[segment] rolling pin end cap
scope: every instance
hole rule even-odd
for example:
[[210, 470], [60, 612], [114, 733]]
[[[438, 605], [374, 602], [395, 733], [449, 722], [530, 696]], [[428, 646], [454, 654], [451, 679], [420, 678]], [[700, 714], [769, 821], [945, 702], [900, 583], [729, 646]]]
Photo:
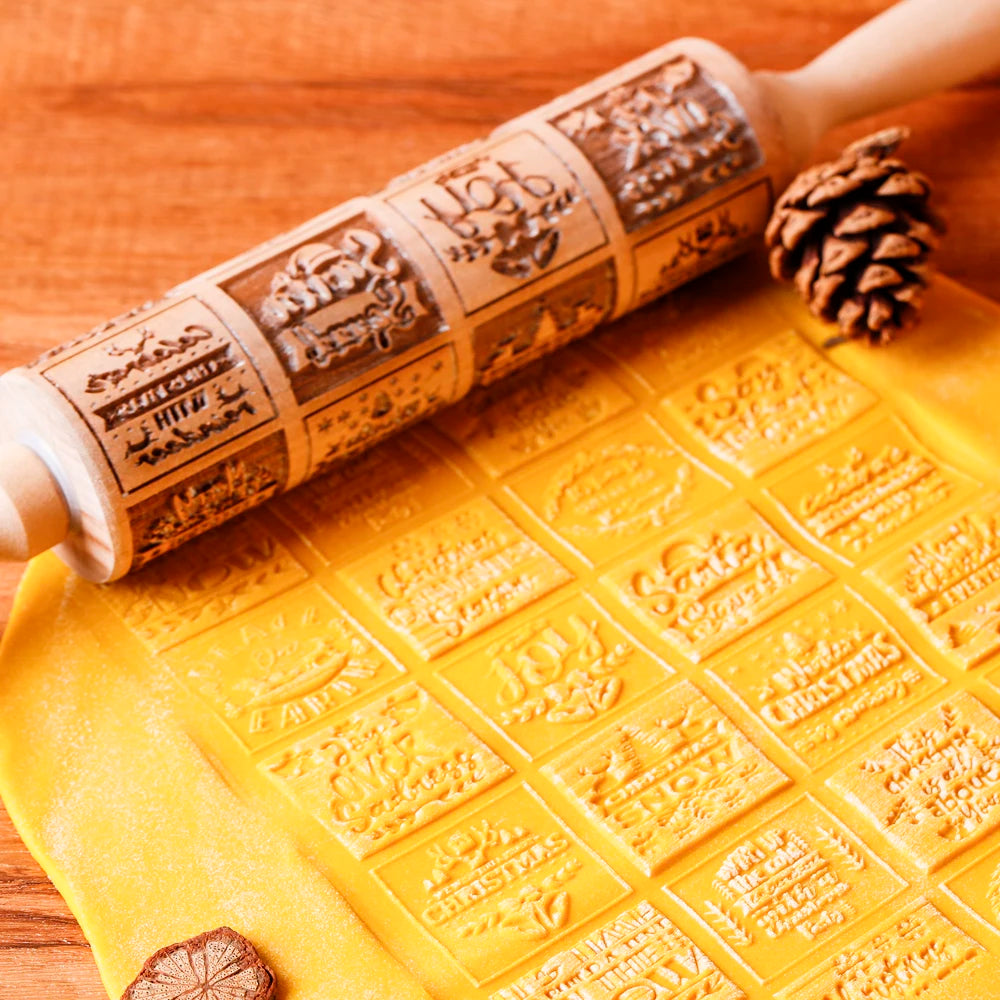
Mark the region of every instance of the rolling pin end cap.
[[69, 513], [63, 494], [48, 467], [35, 451], [21, 444], [8, 443], [0, 446], [0, 559], [10, 561], [23, 561], [41, 553], [64, 540], [69, 530]]

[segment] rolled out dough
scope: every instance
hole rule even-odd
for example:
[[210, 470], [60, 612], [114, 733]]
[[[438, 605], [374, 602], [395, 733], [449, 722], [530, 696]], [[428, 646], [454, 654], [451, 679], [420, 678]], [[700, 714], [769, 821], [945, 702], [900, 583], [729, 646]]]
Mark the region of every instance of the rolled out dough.
[[249, 937], [278, 976], [281, 1000], [554, 1000], [862, 997], [883, 964], [925, 976], [924, 1000], [993, 997], [1000, 929], [997, 778], [1000, 768], [1000, 573], [1000, 498], [1000, 310], [941, 278], [920, 331], [887, 350], [817, 347], [826, 335], [794, 298], [742, 264], [476, 395], [435, 420], [109, 587], [84, 584], [48, 555], [29, 567], [0, 653], [0, 791], [17, 828], [82, 923], [110, 995], [116, 998], [155, 949], [223, 924]]

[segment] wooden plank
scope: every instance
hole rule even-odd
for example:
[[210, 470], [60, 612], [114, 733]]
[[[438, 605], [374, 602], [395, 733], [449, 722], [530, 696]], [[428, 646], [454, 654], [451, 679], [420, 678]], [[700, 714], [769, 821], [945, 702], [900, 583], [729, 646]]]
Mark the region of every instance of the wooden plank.
[[52, 1000], [57, 997], [61, 1000], [107, 1000], [108, 995], [101, 984], [89, 948], [49, 943], [35, 946], [12, 946], [0, 945], [0, 980], [6, 996], [20, 1000]]
[[[358, 5], [318, 5], [310, 0], [132, 2], [128, 0], [17, 0], [0, 5], [0, 275], [0, 370], [21, 362], [203, 269], [488, 129], [673, 36], [703, 35], [718, 41], [755, 67], [792, 68], [888, 4], [883, 0], [846, 0], [819, 11], [813, 0], [688, 0], [684, 3], [636, 4], [631, 0], [526, 3], [522, 0], [380, 0]], [[935, 180], [952, 229], [939, 257], [940, 268], [984, 293], [1000, 299], [1000, 189], [994, 181], [1000, 174], [1000, 78], [993, 77], [836, 132], [818, 151], [828, 154], [869, 128], [902, 120], [915, 128], [905, 156]], [[0, 978], [6, 1000], [95, 1000], [104, 996], [88, 949], [70, 914], [0, 811]], [[7, 620], [20, 565], [0, 567], [0, 628]]]
[[45, 873], [30, 855], [18, 836], [1, 801], [0, 803], [0, 876], [4, 881], [0, 883], [0, 891], [7, 880], [12, 881], [20, 880], [43, 879]]
[[33, 877], [7, 878], [6, 874], [0, 885], [0, 939], [5, 947], [29, 948], [54, 944], [86, 946], [86, 941], [77, 923], [66, 911], [65, 904], [48, 879], [42, 875]]
[[89, 945], [60, 895], [19, 839], [6, 812], [0, 803], [0, 980], [6, 994], [21, 1000], [51, 1000], [55, 995], [64, 1000], [104, 1000], [106, 994], [100, 981]]

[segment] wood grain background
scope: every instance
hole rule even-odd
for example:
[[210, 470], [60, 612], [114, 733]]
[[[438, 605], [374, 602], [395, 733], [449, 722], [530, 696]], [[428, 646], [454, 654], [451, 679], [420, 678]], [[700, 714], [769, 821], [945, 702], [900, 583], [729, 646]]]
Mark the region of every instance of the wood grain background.
[[[347, 198], [379, 187], [389, 178], [670, 38], [700, 34], [723, 44], [753, 68], [793, 68], [887, 5], [885, 0], [696, 0], [639, 4], [631, 0], [372, 0], [360, 4], [283, 0], [2, 0], [0, 21], [0, 370], [19, 363], [178, 282]], [[871, 127], [901, 120], [915, 129], [904, 155], [934, 179], [952, 231], [938, 258], [942, 269], [985, 294], [1000, 297], [1000, 76], [992, 76], [832, 134], [817, 153], [833, 151]], [[0, 807], [0, 984], [5, 1000], [99, 1000], [105, 996], [84, 938], [62, 901], [23, 846]], [[21, 566], [0, 567], [0, 626], [6, 621]]]

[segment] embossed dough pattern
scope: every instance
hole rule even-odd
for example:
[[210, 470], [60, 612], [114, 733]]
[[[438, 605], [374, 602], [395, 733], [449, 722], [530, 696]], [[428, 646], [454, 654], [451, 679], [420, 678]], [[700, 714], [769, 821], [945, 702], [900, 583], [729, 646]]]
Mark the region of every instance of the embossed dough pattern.
[[[8, 636], [0, 692], [0, 777], [15, 820], [84, 923], [112, 993], [129, 980], [146, 952], [215, 920], [250, 934], [283, 981], [286, 1000], [368, 995], [504, 1000], [864, 1000], [984, 1000], [995, 995], [1000, 940], [1000, 502], [971, 460], [952, 467], [942, 455], [975, 450], [971, 424], [934, 441], [933, 398], [915, 409], [904, 401], [927, 365], [900, 344], [896, 388], [885, 390], [866, 355], [848, 345], [826, 356], [812, 344], [823, 336], [790, 296], [745, 269], [731, 271], [474, 395], [433, 420], [122, 581], [102, 588], [79, 583], [46, 558], [31, 571]], [[946, 282], [931, 299], [925, 342], [977, 324], [1000, 343], [1000, 314]], [[342, 965], [333, 992], [322, 976]], [[319, 920], [319, 939], [297, 933]]]

